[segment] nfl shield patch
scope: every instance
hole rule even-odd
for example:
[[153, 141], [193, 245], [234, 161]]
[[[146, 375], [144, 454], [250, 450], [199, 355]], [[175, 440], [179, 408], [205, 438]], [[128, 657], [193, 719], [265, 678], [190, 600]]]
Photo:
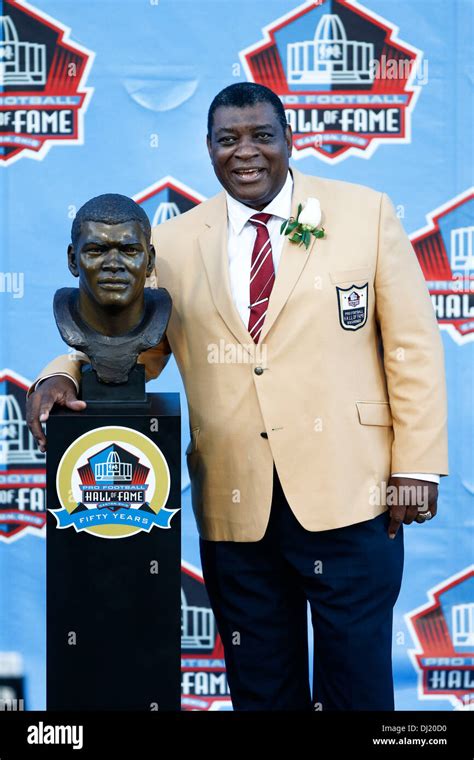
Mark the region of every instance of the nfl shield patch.
[[361, 286], [357, 286], [353, 285], [348, 288], [336, 287], [338, 301], [339, 319], [342, 328], [348, 330], [357, 330], [364, 326], [367, 320], [368, 283]]

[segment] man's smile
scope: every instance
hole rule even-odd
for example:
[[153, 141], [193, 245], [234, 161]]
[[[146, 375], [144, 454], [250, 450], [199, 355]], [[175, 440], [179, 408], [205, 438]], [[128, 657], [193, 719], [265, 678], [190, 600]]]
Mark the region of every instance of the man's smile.
[[257, 181], [261, 179], [266, 170], [262, 168], [258, 167], [249, 167], [247, 168], [240, 168], [232, 170], [232, 174], [236, 177], [238, 181], [243, 182], [247, 184]]

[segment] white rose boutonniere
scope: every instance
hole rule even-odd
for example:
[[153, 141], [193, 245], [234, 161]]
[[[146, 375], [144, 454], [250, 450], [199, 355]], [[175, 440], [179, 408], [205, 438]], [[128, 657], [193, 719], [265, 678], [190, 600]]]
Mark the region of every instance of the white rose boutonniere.
[[297, 218], [291, 217], [283, 222], [280, 229], [281, 234], [290, 235], [290, 241], [299, 245], [304, 244], [307, 250], [310, 244], [312, 235], [316, 238], [323, 238], [325, 234], [324, 228], [320, 227], [321, 219], [321, 210], [319, 200], [316, 198], [309, 197], [304, 205], [300, 203], [298, 206]]

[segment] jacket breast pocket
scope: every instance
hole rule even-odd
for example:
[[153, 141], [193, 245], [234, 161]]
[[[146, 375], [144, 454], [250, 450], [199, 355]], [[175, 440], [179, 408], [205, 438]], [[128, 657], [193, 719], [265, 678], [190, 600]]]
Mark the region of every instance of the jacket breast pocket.
[[195, 427], [191, 429], [191, 439], [187, 447], [185, 452], [186, 456], [198, 451], [198, 442], [200, 430], [200, 427]]
[[359, 281], [363, 280], [367, 281], [371, 279], [372, 271], [370, 267], [363, 267], [361, 268], [346, 270], [333, 270], [329, 272], [330, 277], [333, 284], [347, 283], [348, 284], [355, 284]]
[[393, 422], [390, 405], [388, 401], [382, 401], [378, 402], [356, 402], [360, 424], [367, 425], [392, 426]]

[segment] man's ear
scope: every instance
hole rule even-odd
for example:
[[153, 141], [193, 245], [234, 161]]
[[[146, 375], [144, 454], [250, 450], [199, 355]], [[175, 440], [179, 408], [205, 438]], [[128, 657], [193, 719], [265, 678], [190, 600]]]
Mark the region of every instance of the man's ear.
[[148, 278], [153, 272], [155, 267], [156, 253], [154, 246], [150, 244], [148, 248], [148, 258], [146, 274]]
[[291, 157], [293, 148], [293, 135], [292, 130], [290, 125], [288, 123], [285, 133], [285, 138], [287, 143], [288, 149], [288, 156]]
[[211, 162], [212, 164], [213, 162], [211, 146], [211, 140], [209, 135], [207, 135], [206, 140], [207, 147], [209, 154]]
[[68, 267], [70, 271], [74, 277], [79, 277], [79, 270], [77, 264], [77, 260], [75, 250], [73, 245], [69, 244], [67, 251], [68, 263]]

